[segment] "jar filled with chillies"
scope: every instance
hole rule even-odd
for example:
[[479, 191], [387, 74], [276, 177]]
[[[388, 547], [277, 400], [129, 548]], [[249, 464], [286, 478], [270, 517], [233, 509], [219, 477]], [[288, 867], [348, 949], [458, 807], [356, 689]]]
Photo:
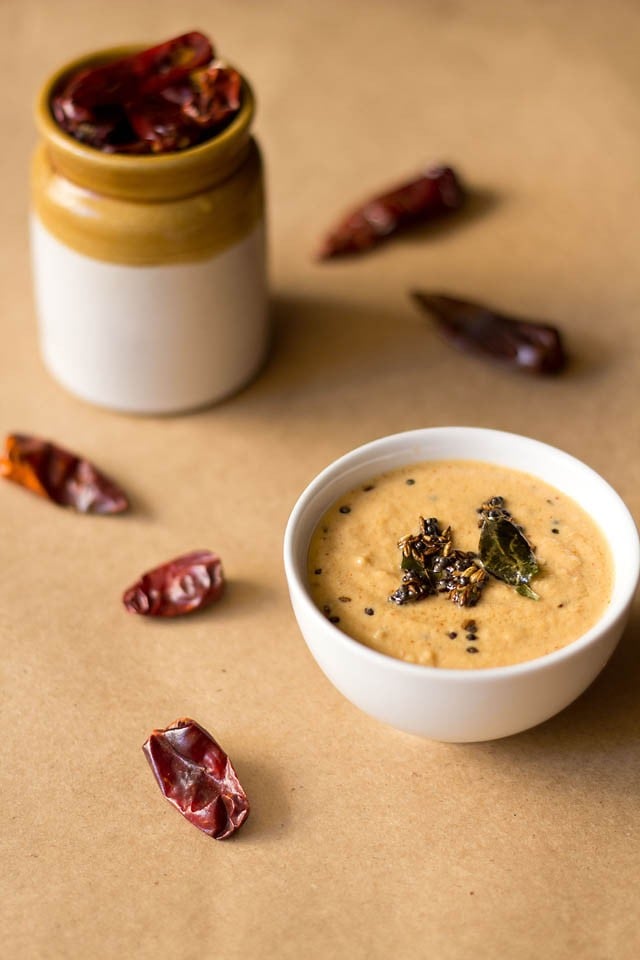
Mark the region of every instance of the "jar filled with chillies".
[[263, 175], [260, 151], [251, 133], [255, 99], [247, 80], [232, 67], [218, 59], [207, 36], [193, 32], [148, 49], [113, 49], [86, 56], [61, 68], [44, 85], [37, 102], [36, 117], [41, 138], [32, 167], [32, 245], [35, 292], [42, 351], [46, 367], [62, 385], [88, 402], [131, 413], [179, 413], [218, 401], [247, 383], [263, 363], [268, 337]]

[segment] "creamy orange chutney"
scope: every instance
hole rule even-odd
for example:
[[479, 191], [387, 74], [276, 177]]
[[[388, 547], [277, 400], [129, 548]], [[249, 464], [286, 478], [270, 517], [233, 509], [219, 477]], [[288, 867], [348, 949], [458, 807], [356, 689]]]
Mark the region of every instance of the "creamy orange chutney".
[[[433, 667], [472, 669], [509, 665], [543, 656], [576, 640], [599, 619], [608, 604], [612, 585], [612, 562], [607, 543], [593, 519], [570, 498], [530, 474], [472, 460], [416, 463], [378, 476], [340, 497], [322, 518], [312, 537], [308, 560], [308, 578], [312, 600], [339, 629], [365, 645], [396, 658]], [[478, 507], [492, 496], [504, 496], [505, 504], [533, 548], [541, 571], [530, 584], [541, 599], [526, 598], [492, 576], [474, 607], [459, 607], [444, 593], [399, 606], [388, 599], [401, 582], [399, 538], [419, 531], [420, 517], [437, 517], [442, 528], [451, 525], [454, 548], [477, 553], [479, 540]]]

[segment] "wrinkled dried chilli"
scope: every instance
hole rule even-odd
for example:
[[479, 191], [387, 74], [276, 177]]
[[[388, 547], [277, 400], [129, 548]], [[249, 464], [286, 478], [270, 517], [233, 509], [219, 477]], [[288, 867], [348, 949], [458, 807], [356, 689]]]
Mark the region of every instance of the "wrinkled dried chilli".
[[103, 151], [139, 154], [176, 151], [198, 144], [220, 132], [241, 108], [241, 78], [237, 72], [214, 60], [214, 50], [208, 38], [196, 30], [141, 52], [81, 71], [72, 76], [53, 97], [51, 109], [59, 125], [78, 141]]
[[223, 749], [207, 731], [192, 719], [183, 717], [166, 728], [154, 730], [143, 745], [143, 750], [163, 795], [188, 821], [208, 835], [219, 840], [227, 838], [242, 826], [249, 814], [249, 801], [229, 758]]
[[10, 434], [5, 439], [5, 447], [0, 459], [0, 475], [58, 505], [70, 507], [81, 513], [104, 514], [114, 514], [124, 512], [128, 507], [128, 500], [122, 489], [86, 459], [59, 446], [48, 440], [24, 434]]
[[444, 339], [460, 350], [486, 358], [517, 370], [539, 374], [556, 374], [565, 368], [567, 360], [560, 331], [552, 325], [513, 317], [493, 311], [479, 304], [443, 295], [413, 292], [413, 299], [435, 319], [436, 327]]
[[143, 574], [137, 582], [123, 593], [123, 602], [128, 612], [149, 616], [173, 617], [189, 613], [207, 606], [219, 599], [223, 593], [225, 584], [221, 561], [219, 555], [207, 550], [199, 550], [178, 557]]
[[363, 252], [377, 245], [393, 235], [409, 227], [436, 219], [459, 209], [464, 201], [464, 191], [454, 170], [447, 166], [433, 166], [419, 176], [369, 200], [346, 216], [327, 236], [318, 254], [318, 259], [326, 259], [342, 255]]

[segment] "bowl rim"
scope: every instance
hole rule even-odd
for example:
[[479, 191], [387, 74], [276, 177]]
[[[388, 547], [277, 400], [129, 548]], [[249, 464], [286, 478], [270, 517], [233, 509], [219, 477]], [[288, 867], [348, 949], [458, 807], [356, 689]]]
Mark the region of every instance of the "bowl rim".
[[[475, 684], [548, 670], [578, 655], [607, 633], [626, 612], [634, 596], [640, 576], [640, 540], [633, 516], [616, 490], [596, 471], [578, 458], [559, 448], [525, 435], [483, 427], [442, 426], [420, 428], [382, 436], [353, 448], [330, 463], [317, 474], [303, 490], [293, 507], [286, 526], [283, 545], [284, 567], [289, 590], [330, 643], [339, 646], [377, 666], [415, 677], [442, 678], [466, 684]], [[394, 444], [412, 446], [416, 443], [445, 436], [462, 438], [471, 434], [478, 438], [493, 439], [503, 443], [529, 444], [540, 455], [564, 460], [599, 484], [616, 507], [628, 526], [629, 537], [625, 547], [626, 588], [623, 582], [617, 599], [613, 596], [598, 620], [583, 634], [559, 649], [535, 658], [508, 665], [472, 669], [440, 667], [404, 661], [369, 647], [345, 633], [326, 619], [310, 597], [306, 581], [306, 570], [301, 570], [297, 557], [300, 526], [316, 496], [330, 481], [334, 482], [360, 459]], [[611, 552], [614, 569], [614, 588], [619, 585], [621, 569], [615, 560], [613, 545], [605, 530], [598, 524]], [[511, 467], [550, 483], [545, 477], [543, 469]], [[461, 456], [454, 459], [481, 462], [478, 456]], [[321, 512], [315, 518], [313, 528], [322, 516]], [[483, 462], [496, 462], [490, 455]]]

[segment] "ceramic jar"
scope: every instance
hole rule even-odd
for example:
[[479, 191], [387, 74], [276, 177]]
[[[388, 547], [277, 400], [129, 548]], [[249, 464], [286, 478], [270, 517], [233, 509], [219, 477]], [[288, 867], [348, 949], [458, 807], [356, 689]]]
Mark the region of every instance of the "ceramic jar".
[[32, 166], [32, 249], [36, 304], [44, 363], [55, 378], [74, 394], [95, 404], [126, 412], [152, 414], [175, 413], [207, 405], [234, 392], [251, 379], [263, 361], [268, 338], [263, 179], [260, 152], [250, 132], [255, 100], [248, 84], [243, 80], [242, 107], [229, 126], [210, 140], [186, 150], [154, 155], [109, 154], [78, 142], [59, 127], [50, 110], [51, 96], [71, 73], [132, 52], [118, 48], [69, 63], [46, 82], [37, 101], [37, 123], [41, 137]]

